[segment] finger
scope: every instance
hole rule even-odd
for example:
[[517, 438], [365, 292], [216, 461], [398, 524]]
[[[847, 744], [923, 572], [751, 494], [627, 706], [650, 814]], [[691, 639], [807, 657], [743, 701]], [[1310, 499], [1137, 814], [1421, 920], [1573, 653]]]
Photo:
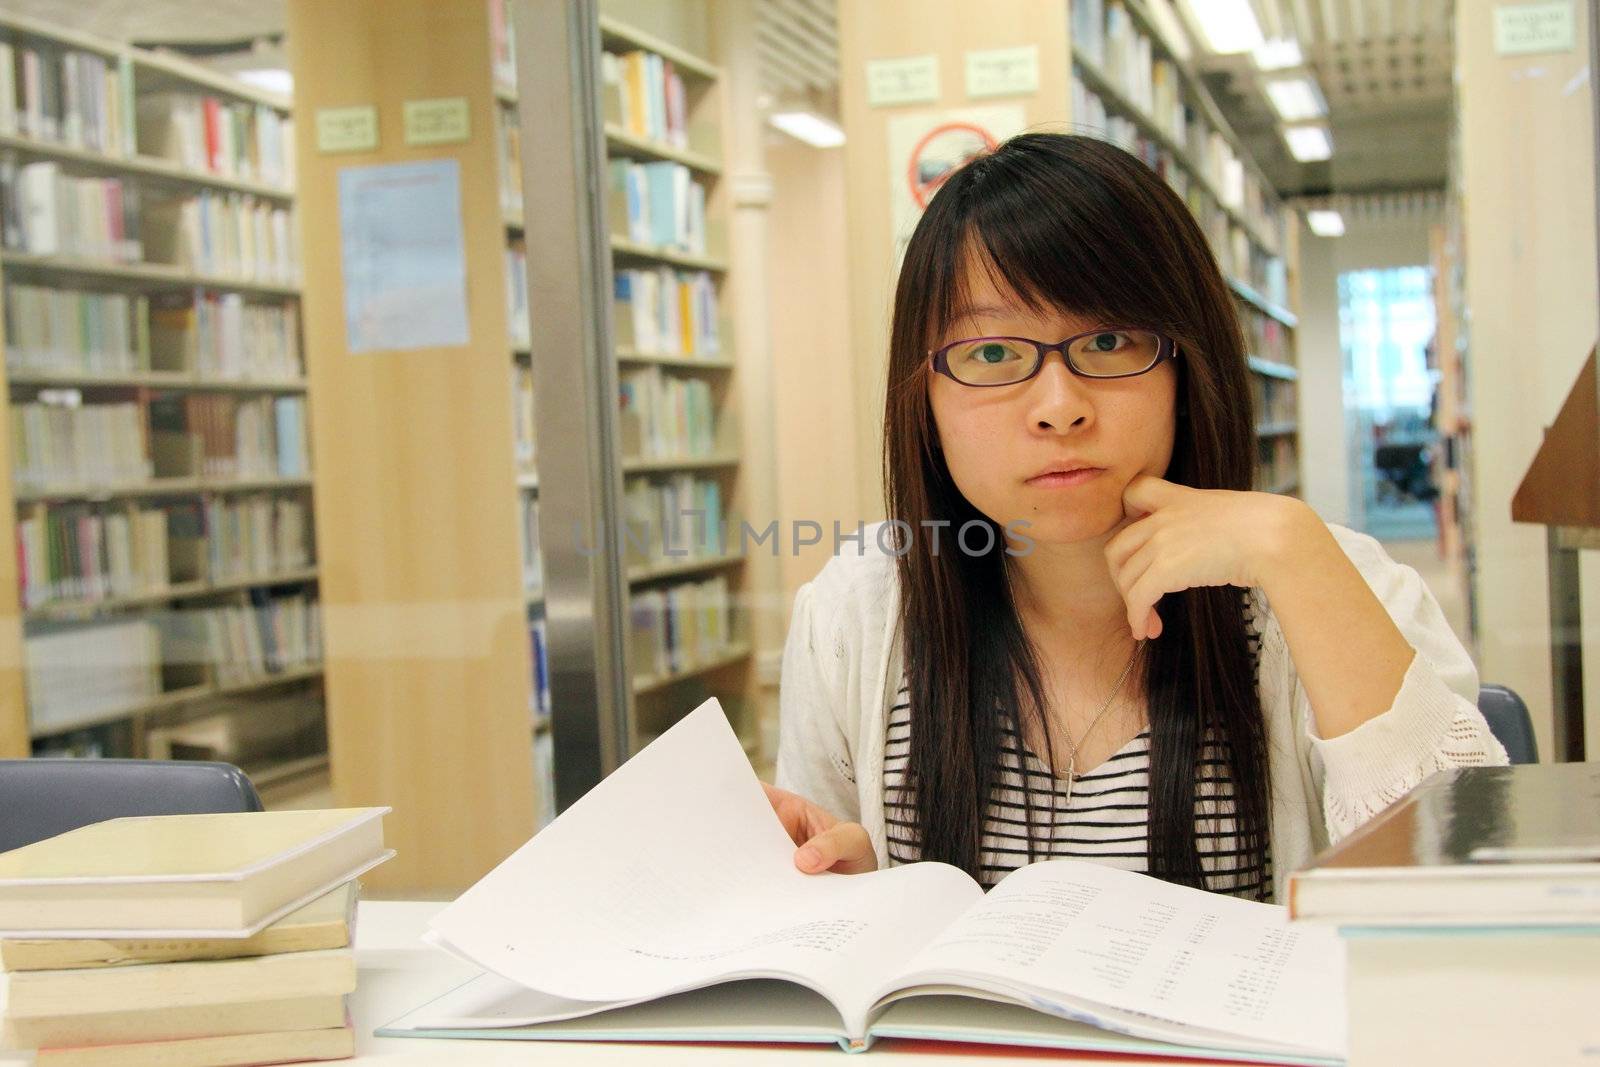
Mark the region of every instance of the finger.
[[1104, 552], [1109, 563], [1116, 569], [1126, 566], [1128, 560], [1143, 548], [1158, 531], [1161, 524], [1155, 516], [1146, 516], [1128, 526], [1109, 539], [1104, 547]]
[[786, 833], [798, 847], [818, 833], [834, 824], [826, 812], [799, 795], [762, 782], [763, 788]]
[[1125, 507], [1132, 507], [1151, 514], [1162, 507], [1177, 502], [1189, 488], [1151, 475], [1139, 475], [1130, 481], [1123, 493], [1123, 500]]
[[1136, 638], [1157, 635], [1149, 632], [1156, 605], [1165, 594], [1180, 591], [1181, 587], [1170, 578], [1168, 565], [1157, 561], [1132, 586], [1126, 598], [1130, 628]]
[[876, 861], [868, 834], [859, 823], [839, 823], [809, 839], [795, 854], [796, 868], [808, 873], [827, 871], [849, 874], [875, 870]]
[[1154, 539], [1147, 539], [1143, 545], [1122, 562], [1120, 566], [1114, 568], [1113, 578], [1124, 598], [1125, 602], [1138, 581], [1159, 558], [1159, 547]]

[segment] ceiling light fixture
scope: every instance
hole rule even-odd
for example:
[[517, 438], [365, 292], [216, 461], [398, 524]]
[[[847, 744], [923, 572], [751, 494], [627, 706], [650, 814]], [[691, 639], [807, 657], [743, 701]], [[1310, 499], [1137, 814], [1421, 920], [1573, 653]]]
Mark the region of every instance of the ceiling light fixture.
[[1307, 212], [1306, 219], [1308, 226], [1315, 235], [1323, 237], [1336, 237], [1344, 234], [1345, 228], [1341, 213], [1335, 210], [1312, 210]]
[[1296, 68], [1304, 63], [1303, 55], [1297, 40], [1293, 38], [1278, 38], [1266, 41], [1254, 50], [1253, 57], [1257, 68], [1262, 71], [1275, 71]]
[[1325, 101], [1315, 81], [1305, 74], [1292, 77], [1271, 79], [1264, 83], [1264, 89], [1270, 102], [1282, 120], [1288, 123], [1301, 122], [1318, 118], [1326, 114]]
[[845, 142], [844, 132], [837, 124], [812, 112], [798, 111], [773, 113], [768, 120], [775, 127], [787, 134], [814, 147], [823, 148], [837, 147]]
[[1289, 127], [1284, 130], [1285, 141], [1292, 156], [1299, 162], [1311, 162], [1325, 160], [1331, 157], [1332, 151], [1331, 138], [1327, 127], [1322, 125]]
[[1219, 54], [1251, 52], [1266, 43], [1250, 0], [1189, 0], [1189, 7], [1212, 52]]

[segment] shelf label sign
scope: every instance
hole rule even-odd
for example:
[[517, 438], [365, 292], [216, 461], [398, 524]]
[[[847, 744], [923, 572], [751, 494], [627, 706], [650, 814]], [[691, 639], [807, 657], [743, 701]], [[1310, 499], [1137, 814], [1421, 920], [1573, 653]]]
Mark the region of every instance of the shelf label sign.
[[867, 94], [869, 107], [893, 106], [916, 103], [936, 103], [940, 95], [938, 57], [934, 54], [898, 58], [874, 59], [867, 61]]
[[1576, 35], [1572, 0], [1545, 2], [1495, 6], [1495, 47], [1498, 55], [1509, 56], [1572, 51]]
[[1017, 47], [966, 52], [966, 89], [968, 97], [974, 99], [1033, 94], [1039, 90], [1039, 56], [1037, 44]]
[[316, 113], [316, 137], [318, 150], [323, 153], [370, 151], [378, 148], [378, 126], [377, 109], [375, 105], [356, 106], [318, 109]]
[[469, 137], [469, 113], [466, 99], [462, 97], [406, 101], [403, 105], [404, 142], [408, 145], [433, 145], [466, 141]]

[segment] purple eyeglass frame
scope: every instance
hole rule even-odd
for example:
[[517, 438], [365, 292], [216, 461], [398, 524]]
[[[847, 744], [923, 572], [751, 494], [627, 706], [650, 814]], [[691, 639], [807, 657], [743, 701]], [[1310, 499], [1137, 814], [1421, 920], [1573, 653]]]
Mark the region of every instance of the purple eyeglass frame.
[[[1013, 335], [986, 336], [961, 339], [929, 352], [934, 371], [942, 374], [961, 385], [973, 388], [987, 388], [1009, 386], [1029, 381], [1041, 371], [1050, 352], [1059, 350], [1067, 367], [1073, 374], [1093, 380], [1109, 380], [1139, 376], [1148, 373], [1163, 361], [1177, 358], [1177, 347], [1173, 339], [1161, 332], [1142, 327], [1122, 326], [1108, 326], [1081, 333], [1052, 344]], [[956, 347], [983, 341], [1018, 341], [1033, 345], [1039, 357], [1034, 369], [1025, 377], [1010, 382], [996, 383], [974, 383], [965, 381], [955, 376], [948, 366], [948, 352]], [[1085, 374], [1074, 365], [1067, 351], [1072, 342], [1102, 333], [1136, 331], [1153, 335], [1159, 340], [1155, 359], [1142, 370], [1114, 375], [1099, 375]]]

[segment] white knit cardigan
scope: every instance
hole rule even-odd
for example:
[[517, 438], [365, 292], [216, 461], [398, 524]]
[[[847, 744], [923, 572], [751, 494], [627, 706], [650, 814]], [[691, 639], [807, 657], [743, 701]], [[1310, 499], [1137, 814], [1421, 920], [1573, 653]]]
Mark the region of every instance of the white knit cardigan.
[[[1262, 638], [1259, 689], [1267, 730], [1270, 795], [1270, 842], [1276, 899], [1284, 901], [1286, 876], [1439, 769], [1458, 765], [1505, 764], [1508, 758], [1476, 707], [1479, 675], [1416, 570], [1393, 561], [1374, 538], [1330, 523], [1331, 531], [1416, 652], [1391, 708], [1357, 728], [1331, 740], [1317, 737], [1313, 713], [1277, 620], [1259, 589], [1250, 591], [1251, 615]], [[888, 866], [883, 799], [886, 720], [902, 675], [898, 583], [893, 558], [877, 548], [876, 527], [869, 527], [856, 551], [837, 554], [797, 593], [782, 662], [777, 784], [810, 799], [842, 819], [860, 822], [869, 834], [880, 868]]]

